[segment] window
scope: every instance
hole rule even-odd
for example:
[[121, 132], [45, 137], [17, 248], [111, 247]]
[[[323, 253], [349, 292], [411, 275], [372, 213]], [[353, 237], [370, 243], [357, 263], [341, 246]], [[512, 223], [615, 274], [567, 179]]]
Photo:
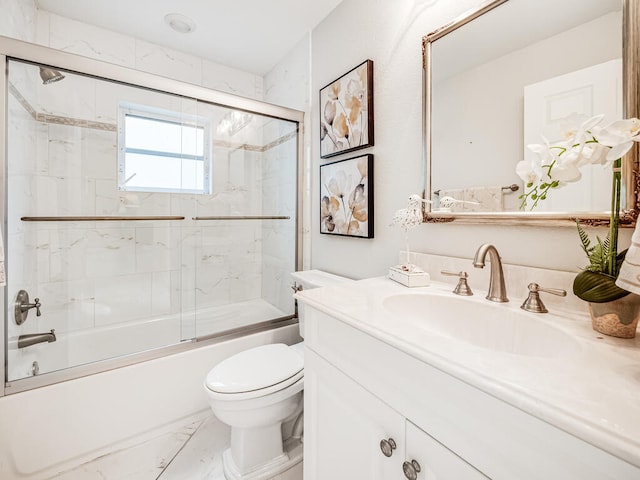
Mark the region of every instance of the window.
[[169, 192], [210, 194], [210, 131], [208, 121], [203, 118], [141, 105], [136, 105], [122, 102], [119, 107], [118, 144], [118, 186], [120, 190], [137, 191]]

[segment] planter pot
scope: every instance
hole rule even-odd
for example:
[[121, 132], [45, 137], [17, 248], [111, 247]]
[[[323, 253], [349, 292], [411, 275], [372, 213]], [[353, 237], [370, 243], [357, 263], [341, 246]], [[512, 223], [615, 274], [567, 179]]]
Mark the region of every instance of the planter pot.
[[635, 338], [637, 325], [640, 318], [640, 296], [634, 294], [630, 294], [615, 301], [600, 303], [595, 303], [589, 302], [589, 310], [592, 320], [593, 329], [598, 332], [607, 335], [622, 338]]

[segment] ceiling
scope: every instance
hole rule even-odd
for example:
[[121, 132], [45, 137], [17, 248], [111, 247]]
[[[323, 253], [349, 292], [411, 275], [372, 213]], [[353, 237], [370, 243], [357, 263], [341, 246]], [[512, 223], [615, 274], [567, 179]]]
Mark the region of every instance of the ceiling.
[[[91, 0], [35, 0], [39, 9], [138, 38], [150, 42], [208, 59], [214, 62], [259, 75], [263, 75], [272, 69], [300, 40], [335, 8], [343, 0]], [[195, 21], [195, 30], [185, 34], [172, 30], [163, 19], [169, 13], [179, 13]]]

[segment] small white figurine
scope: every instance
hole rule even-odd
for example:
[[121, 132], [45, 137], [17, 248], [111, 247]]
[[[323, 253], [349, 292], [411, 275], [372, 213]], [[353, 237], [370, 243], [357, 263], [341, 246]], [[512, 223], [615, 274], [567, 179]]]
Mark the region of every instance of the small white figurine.
[[407, 208], [396, 211], [392, 219], [390, 226], [400, 226], [405, 230], [406, 252], [406, 262], [398, 267], [407, 272], [422, 271], [414, 265], [410, 263], [410, 256], [408, 232], [411, 229], [421, 224], [423, 220], [422, 203], [432, 203], [431, 201], [423, 199], [418, 194], [413, 194], [409, 196]]

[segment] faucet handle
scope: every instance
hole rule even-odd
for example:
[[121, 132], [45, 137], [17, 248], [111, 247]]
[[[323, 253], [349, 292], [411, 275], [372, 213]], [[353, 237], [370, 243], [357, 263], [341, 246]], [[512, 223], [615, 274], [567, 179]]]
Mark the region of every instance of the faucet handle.
[[566, 290], [561, 289], [541, 287], [536, 283], [530, 283], [528, 286], [529, 292], [528, 296], [521, 306], [521, 308], [527, 311], [535, 313], [547, 313], [548, 311], [540, 298], [539, 292], [544, 292], [563, 297], [567, 295]]
[[34, 303], [35, 304], [30, 305], [31, 307], [36, 309], [36, 316], [41, 316], [41, 309], [40, 311], [41, 304], [39, 298], [35, 298]]
[[468, 274], [466, 271], [455, 272], [446, 270], [441, 270], [441, 274], [448, 276], [456, 276], [460, 278], [457, 285], [453, 291], [454, 294], [465, 296], [472, 296], [473, 293], [467, 282]]

